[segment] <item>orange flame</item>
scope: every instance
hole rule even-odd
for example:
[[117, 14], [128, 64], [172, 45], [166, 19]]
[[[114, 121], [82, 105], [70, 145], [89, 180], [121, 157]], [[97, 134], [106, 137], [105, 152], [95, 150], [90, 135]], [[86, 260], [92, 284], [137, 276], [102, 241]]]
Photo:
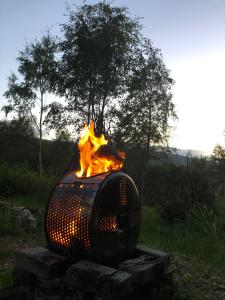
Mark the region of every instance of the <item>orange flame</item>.
[[105, 172], [114, 170], [118, 170], [122, 168], [123, 164], [124, 156], [124, 152], [119, 152], [117, 157], [113, 155], [100, 155], [98, 152], [101, 146], [107, 145], [108, 142], [103, 134], [98, 138], [95, 134], [95, 126], [93, 120], [89, 127], [86, 123], [82, 131], [78, 146], [80, 153], [80, 170], [74, 173], [79, 177], [88, 177]]

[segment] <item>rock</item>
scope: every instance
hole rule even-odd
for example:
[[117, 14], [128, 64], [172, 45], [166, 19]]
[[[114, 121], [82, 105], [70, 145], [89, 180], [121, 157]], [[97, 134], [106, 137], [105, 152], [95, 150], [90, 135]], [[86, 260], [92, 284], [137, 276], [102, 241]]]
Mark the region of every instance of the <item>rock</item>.
[[138, 252], [144, 254], [142, 255], [147, 255], [151, 256], [155, 258], [159, 258], [163, 261], [164, 265], [164, 268], [167, 269], [169, 267], [170, 263], [170, 255], [168, 253], [158, 250], [154, 249], [141, 245], [137, 245], [136, 249], [137, 249]]
[[13, 209], [16, 214], [17, 219], [20, 224], [26, 229], [32, 229], [37, 227], [37, 221], [35, 217], [34, 217], [29, 209], [25, 207], [13, 207]]
[[126, 272], [132, 275], [132, 277], [135, 283], [136, 287], [143, 285], [144, 285], [150, 282], [154, 279], [160, 277], [158, 276], [164, 273], [164, 265], [162, 261], [158, 258], [154, 260], [148, 260], [148, 256], [142, 256], [138, 259], [131, 259], [124, 262], [118, 266], [118, 269]]
[[16, 252], [16, 267], [27, 271], [43, 279], [51, 279], [65, 274], [69, 264], [68, 260], [64, 257], [46, 249], [47, 248], [38, 247], [36, 248], [30, 248], [22, 250]]
[[15, 267], [13, 271], [12, 277], [13, 275], [13, 280], [14, 286], [18, 286], [22, 287], [27, 286], [34, 286], [36, 283], [37, 276], [32, 273], [25, 270], [21, 268]]
[[99, 297], [103, 297], [103, 299], [111, 299], [112, 295], [119, 294], [121, 295], [131, 292], [132, 282], [130, 274], [107, 266], [102, 265], [89, 261], [85, 261], [83, 260], [71, 266], [68, 270], [66, 280], [67, 284], [69, 288], [75, 291], [83, 291], [85, 286], [85, 292], [95, 294]]
[[8, 203], [4, 201], [0, 201], [0, 211], [3, 211], [11, 209], [10, 208], [10, 207], [9, 203]]
[[[166, 253], [139, 246], [133, 258], [128, 259], [113, 267], [104, 265], [86, 260], [80, 260], [72, 264], [66, 258], [44, 248], [34, 248], [22, 250], [16, 253], [16, 263], [15, 276], [21, 296], [25, 298], [26, 291], [33, 297], [28, 299], [47, 300], [122, 300], [157, 299], [161, 292], [161, 286], [165, 285], [165, 277], [172, 277], [166, 274], [169, 257]], [[170, 290], [163, 289], [162, 293], [165, 297], [162, 299], [172, 299], [172, 294]]]

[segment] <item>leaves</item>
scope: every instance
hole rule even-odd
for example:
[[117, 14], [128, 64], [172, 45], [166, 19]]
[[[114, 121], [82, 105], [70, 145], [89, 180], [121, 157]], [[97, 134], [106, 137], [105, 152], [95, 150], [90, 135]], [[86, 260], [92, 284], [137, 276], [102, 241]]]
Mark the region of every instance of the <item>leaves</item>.
[[119, 126], [122, 130], [121, 138], [125, 143], [132, 144], [137, 144], [139, 143], [144, 146], [149, 153], [150, 147], [167, 143], [169, 127], [168, 122], [169, 118], [175, 117], [174, 107], [172, 100], [171, 88], [173, 81], [170, 77], [169, 73], [164, 64], [159, 49], [153, 47], [151, 41], [146, 40], [142, 46], [144, 50], [138, 55], [139, 62], [138, 62], [129, 83], [128, 95], [121, 102], [121, 112], [119, 120]]
[[50, 129], [54, 129], [58, 132], [60, 131], [64, 128], [69, 124], [69, 118], [67, 114], [66, 116], [66, 111], [64, 107], [61, 103], [57, 102], [53, 102], [47, 106], [46, 107], [46, 111], [48, 111], [48, 112], [45, 118], [44, 123], [50, 131]]
[[57, 44], [54, 38], [53, 38], [48, 34], [43, 36], [40, 41], [36, 41], [26, 46], [24, 50], [20, 52], [17, 58], [18, 64], [18, 70], [20, 81], [16, 75], [12, 73], [8, 80], [8, 90], [3, 94], [8, 100], [8, 104], [1, 109], [7, 114], [14, 112], [19, 118], [23, 117], [31, 118], [37, 129], [39, 134], [39, 169], [41, 174], [43, 169], [42, 164], [42, 149], [41, 144], [43, 136], [43, 127], [45, 119], [44, 115], [47, 113], [47, 107], [44, 100], [44, 95], [53, 91], [54, 83], [57, 76], [57, 62], [55, 57], [57, 48]]
[[89, 122], [91, 118], [97, 121], [97, 119], [102, 131], [106, 111], [112, 100], [120, 96], [126, 92], [126, 83], [134, 58], [134, 50], [135, 46], [138, 42], [140, 34], [139, 29], [140, 26], [136, 19], [131, 19], [128, 15], [127, 9], [122, 7], [113, 7], [109, 4], [104, 2], [100, 2], [94, 5], [84, 5], [69, 13], [69, 18], [68, 22], [62, 25], [62, 29], [64, 37], [60, 44], [60, 49], [62, 52], [62, 60], [59, 68], [61, 77], [58, 83], [58, 92], [62, 95], [66, 95], [70, 109], [72, 107], [81, 113], [82, 119]]

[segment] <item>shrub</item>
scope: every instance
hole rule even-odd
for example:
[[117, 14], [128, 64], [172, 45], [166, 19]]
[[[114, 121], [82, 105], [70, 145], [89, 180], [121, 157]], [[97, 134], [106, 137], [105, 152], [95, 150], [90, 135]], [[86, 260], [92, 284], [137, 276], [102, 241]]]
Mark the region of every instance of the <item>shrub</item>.
[[142, 207], [142, 219], [140, 240], [139, 242], [163, 249], [177, 253], [185, 254], [191, 257], [195, 257], [203, 261], [206, 261], [212, 265], [216, 266], [225, 267], [224, 260], [225, 262], [225, 217], [224, 213], [219, 213], [207, 208], [199, 207], [192, 210], [183, 222], [179, 222], [172, 224], [168, 224], [165, 220], [160, 217], [159, 212], [155, 207]]
[[55, 183], [56, 179], [52, 177], [43, 176], [39, 176], [39, 174], [35, 172], [30, 170], [27, 165], [20, 165], [10, 166], [10, 167], [6, 164], [0, 164], [0, 195], [4, 197], [15, 196], [26, 196], [31, 195], [46, 196], [50, 192], [53, 187]]
[[193, 159], [189, 166], [178, 166], [171, 164], [157, 164], [151, 166], [146, 177], [145, 192], [145, 196], [144, 203], [148, 205], [154, 204], [160, 207], [161, 214], [163, 218], [170, 222], [174, 222], [185, 219], [192, 210], [196, 207], [206, 207], [210, 209], [214, 207], [215, 201], [215, 188], [213, 178], [213, 172], [208, 161], [201, 159], [197, 160]]
[[19, 231], [18, 226], [16, 226], [15, 217], [16, 217], [15, 213], [11, 210], [4, 210], [0, 208], [0, 225], [1, 223], [0, 230], [0, 235], [3, 236], [14, 235]]

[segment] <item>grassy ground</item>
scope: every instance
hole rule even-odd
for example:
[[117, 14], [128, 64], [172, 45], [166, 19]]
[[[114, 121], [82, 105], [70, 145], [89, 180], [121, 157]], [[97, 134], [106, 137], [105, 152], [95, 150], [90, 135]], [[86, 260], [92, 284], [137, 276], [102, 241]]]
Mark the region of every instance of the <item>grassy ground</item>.
[[217, 220], [217, 216], [209, 216], [205, 213], [196, 219], [192, 218], [181, 224], [170, 225], [164, 222], [160, 217], [155, 208], [144, 207], [142, 210], [142, 225], [141, 229], [140, 242], [152, 247], [162, 249], [170, 253], [174, 272], [176, 295], [176, 299], [216, 300], [225, 299], [225, 233], [219, 225], [223, 224], [224, 220]]
[[210, 211], [206, 210], [201, 210], [194, 218], [193, 216], [184, 222], [173, 224], [168, 224], [163, 221], [155, 208], [144, 207], [142, 210], [142, 223], [140, 241], [145, 244], [152, 245], [173, 253], [177, 255], [182, 254], [188, 255], [205, 262], [206, 263], [213, 266], [225, 269], [225, 216], [221, 215], [217, 215]]
[[1, 290], [8, 288], [12, 285], [12, 274], [13, 266], [15, 258], [15, 251], [22, 248], [36, 246], [41, 245], [45, 245], [45, 241], [43, 225], [44, 211], [44, 202], [36, 197], [17, 197], [19, 198], [4, 199], [0, 199], [1, 200], [8, 203], [10, 205], [22, 207], [28, 207], [33, 210], [34, 214], [37, 219], [37, 228], [33, 229], [28, 232], [21, 227], [16, 221], [15, 215], [11, 212], [5, 209], [0, 209], [0, 275], [0, 300], [1, 298]]
[[[224, 273], [225, 267], [225, 234], [221, 228], [222, 221], [216, 219], [215, 216], [211, 216], [205, 213], [197, 218], [193, 218], [181, 224], [169, 225], [162, 220], [155, 208], [144, 207], [142, 210], [142, 222], [140, 238], [140, 243], [170, 252], [172, 260], [172, 268], [174, 271], [174, 276], [175, 294], [174, 299], [179, 300], [191, 299], [196, 300], [219, 300], [225, 299], [225, 277]], [[15, 206], [26, 206], [32, 209], [38, 220], [38, 227], [30, 232], [25, 231], [15, 223], [15, 218], [11, 215], [0, 211], [0, 290], [8, 287], [13, 284], [11, 275], [13, 267], [15, 251], [24, 247], [45, 245], [45, 241], [43, 225], [45, 202], [36, 197], [23, 197], [6, 200], [11, 204]]]

